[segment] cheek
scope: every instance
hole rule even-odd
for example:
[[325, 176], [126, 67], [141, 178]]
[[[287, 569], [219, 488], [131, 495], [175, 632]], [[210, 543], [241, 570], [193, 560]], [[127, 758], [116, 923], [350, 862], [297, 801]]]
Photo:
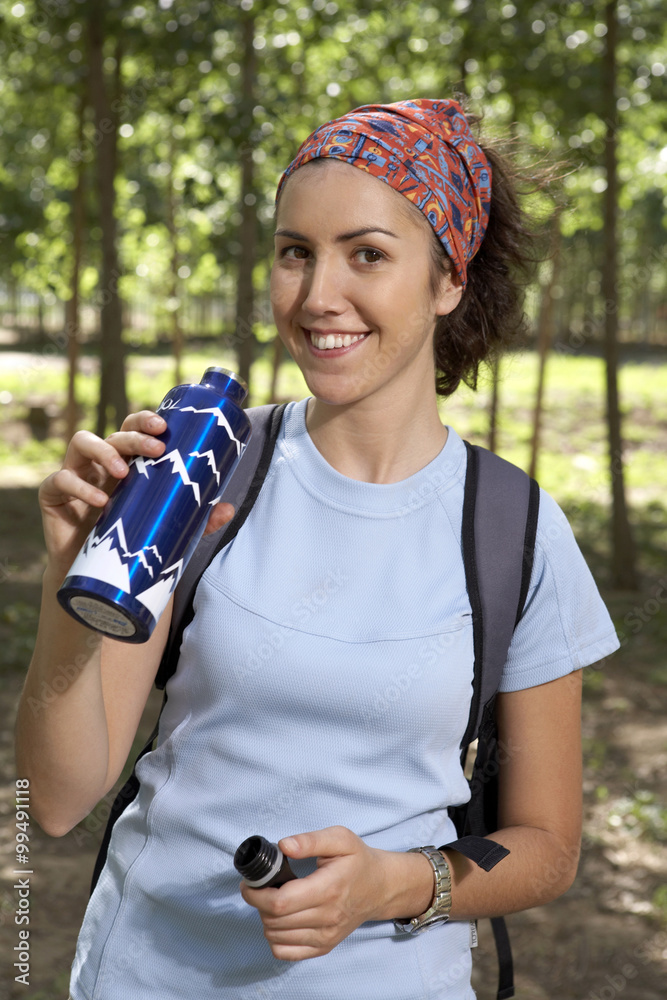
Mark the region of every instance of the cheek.
[[435, 308], [428, 290], [421, 288], [420, 276], [415, 274], [415, 279], [411, 286], [408, 282], [399, 289], [395, 289], [393, 295], [395, 314], [400, 317], [400, 324], [405, 333], [409, 332], [411, 336], [418, 335], [423, 329], [435, 323]]
[[291, 276], [287, 277], [274, 269], [271, 273], [270, 286], [270, 300], [275, 317], [286, 315], [293, 311], [298, 306], [300, 282]]

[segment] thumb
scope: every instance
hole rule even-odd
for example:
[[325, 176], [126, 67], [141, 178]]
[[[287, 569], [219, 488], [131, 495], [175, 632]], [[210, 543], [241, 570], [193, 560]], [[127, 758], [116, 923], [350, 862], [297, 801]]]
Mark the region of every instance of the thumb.
[[333, 857], [352, 853], [357, 847], [360, 839], [350, 830], [341, 826], [333, 826], [324, 829], [290, 836], [279, 840], [278, 845], [285, 855], [291, 858], [326, 857]]
[[203, 535], [207, 535], [218, 530], [232, 519], [235, 513], [235, 509], [230, 503], [221, 503], [214, 506], [211, 511], [206, 527]]

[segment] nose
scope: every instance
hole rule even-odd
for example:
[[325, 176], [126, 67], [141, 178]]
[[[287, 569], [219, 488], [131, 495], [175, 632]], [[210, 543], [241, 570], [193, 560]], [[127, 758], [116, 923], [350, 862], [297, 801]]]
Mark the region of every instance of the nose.
[[345, 301], [343, 277], [341, 270], [334, 256], [327, 254], [317, 258], [310, 269], [304, 274], [304, 286], [305, 297], [302, 303], [303, 310], [314, 317], [332, 313], [339, 314], [345, 310]]

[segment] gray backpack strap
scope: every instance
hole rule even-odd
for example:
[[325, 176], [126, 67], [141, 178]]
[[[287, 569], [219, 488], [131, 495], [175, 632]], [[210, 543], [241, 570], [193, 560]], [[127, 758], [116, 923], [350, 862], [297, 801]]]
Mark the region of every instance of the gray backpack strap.
[[[448, 809], [460, 839], [443, 846], [460, 852], [488, 872], [511, 852], [487, 836], [497, 830], [498, 798], [498, 736], [495, 712], [495, 701], [514, 630], [522, 615], [530, 583], [539, 508], [539, 486], [517, 467], [486, 450], [466, 443], [468, 457], [463, 508], [462, 546], [467, 588], [473, 615], [474, 668], [473, 691], [468, 726], [461, 742], [461, 762], [464, 767], [469, 744], [478, 737], [478, 747], [470, 784], [471, 797], [468, 803]], [[495, 916], [491, 921], [499, 961], [499, 978], [496, 1000], [508, 1000], [515, 996], [511, 947], [504, 918]]]
[[461, 743], [463, 749], [477, 736], [484, 708], [498, 690], [514, 629], [522, 614], [529, 586], [539, 509], [539, 487], [522, 470], [489, 451], [466, 443], [468, 461], [463, 516], [462, 541], [467, 587], [473, 613], [473, 629], [475, 673], [469, 722]]
[[196, 588], [204, 572], [217, 553], [234, 538], [247, 518], [258, 495], [270, 464], [286, 404], [269, 404], [245, 410], [253, 429], [242, 460], [223, 492], [221, 501], [233, 504], [236, 512], [232, 520], [217, 531], [203, 537], [192, 556], [176, 588], [169, 635], [161, 663], [156, 676], [156, 686], [162, 690], [176, 669], [184, 629], [193, 618], [193, 601]]

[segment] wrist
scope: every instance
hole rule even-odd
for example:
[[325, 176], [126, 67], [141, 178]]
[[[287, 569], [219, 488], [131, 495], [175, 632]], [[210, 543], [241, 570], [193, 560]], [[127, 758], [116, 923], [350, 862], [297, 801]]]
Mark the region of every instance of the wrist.
[[60, 604], [57, 598], [57, 593], [69, 570], [69, 566], [61, 573], [58, 567], [49, 562], [42, 576], [42, 588], [40, 616], [37, 640], [37, 645], [41, 645], [45, 634], [55, 637], [48, 642], [51, 648], [65, 644], [68, 649], [79, 647], [90, 655], [102, 645], [103, 635], [87, 627], [70, 616]]
[[407, 853], [420, 854], [427, 858], [433, 872], [434, 882], [434, 891], [432, 900], [428, 907], [419, 914], [413, 917], [404, 917], [394, 921], [396, 930], [408, 933], [417, 933], [437, 923], [443, 923], [449, 920], [452, 903], [452, 887], [451, 874], [447, 857], [433, 845], [411, 848]]
[[384, 868], [383, 881], [385, 890], [383, 903], [378, 914], [370, 919], [391, 920], [419, 915], [429, 907], [433, 899], [434, 891], [434, 880], [432, 868], [427, 858], [420, 854], [412, 854], [405, 852], [382, 851]]
[[76, 553], [73, 557], [63, 559], [48, 553], [44, 571], [42, 577], [43, 592], [56, 594], [56, 593], [64, 581], [76, 557]]

